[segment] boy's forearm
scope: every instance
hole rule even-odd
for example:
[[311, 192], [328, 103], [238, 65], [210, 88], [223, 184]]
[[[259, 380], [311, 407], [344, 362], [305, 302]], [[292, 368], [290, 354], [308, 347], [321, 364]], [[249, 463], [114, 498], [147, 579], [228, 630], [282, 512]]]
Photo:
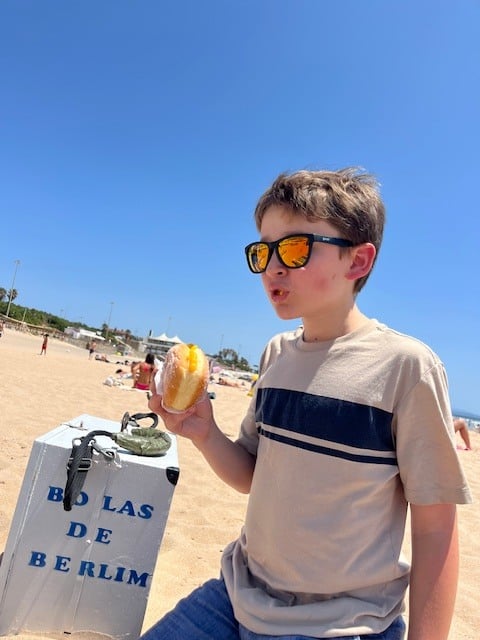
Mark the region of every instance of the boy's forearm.
[[255, 457], [248, 453], [244, 448], [230, 440], [218, 427], [213, 416], [211, 400], [206, 397], [201, 401], [183, 413], [171, 413], [162, 406], [162, 397], [158, 394], [155, 381], [152, 381], [150, 390], [152, 395], [149, 400], [149, 408], [161, 417], [167, 429], [174, 434], [188, 438], [203, 455], [215, 473], [225, 482], [242, 493], [249, 493], [255, 465]]
[[222, 480], [233, 488], [242, 493], [249, 493], [255, 465], [255, 457], [246, 451], [243, 447], [227, 438], [217, 427], [211, 429], [208, 437], [200, 442], [193, 442], [197, 448], [202, 454], [213, 470]]
[[[408, 640], [447, 640], [453, 614], [458, 577], [458, 539], [454, 505], [434, 505], [430, 507], [417, 507], [416, 509], [432, 509], [427, 517], [431, 519], [431, 530], [415, 531], [415, 506], [412, 510], [412, 568], [410, 584], [409, 609], [409, 625]], [[435, 529], [434, 521], [436, 512], [440, 526]], [[420, 514], [420, 522], [425, 513]]]

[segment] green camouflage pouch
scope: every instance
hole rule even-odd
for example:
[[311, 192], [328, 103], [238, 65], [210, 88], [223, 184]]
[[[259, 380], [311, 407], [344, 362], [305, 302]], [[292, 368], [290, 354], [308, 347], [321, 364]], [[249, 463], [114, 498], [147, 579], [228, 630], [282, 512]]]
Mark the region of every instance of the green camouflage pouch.
[[162, 456], [166, 454], [171, 445], [171, 438], [166, 432], [158, 431], [154, 428], [132, 428], [130, 433], [120, 432], [111, 435], [112, 439], [121, 447], [130, 451], [137, 455], [144, 456]]

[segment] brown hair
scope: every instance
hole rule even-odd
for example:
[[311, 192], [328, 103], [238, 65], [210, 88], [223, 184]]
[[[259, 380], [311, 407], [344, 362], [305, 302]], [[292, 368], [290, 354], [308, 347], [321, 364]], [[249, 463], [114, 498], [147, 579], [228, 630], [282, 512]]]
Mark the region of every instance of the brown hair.
[[[378, 254], [381, 245], [385, 220], [385, 208], [379, 193], [379, 185], [375, 177], [357, 168], [347, 168], [335, 171], [314, 171], [304, 170], [289, 174], [285, 173], [280, 175], [260, 198], [256, 207], [254, 216], [258, 231], [266, 211], [272, 205], [283, 207], [311, 222], [325, 220], [336, 227], [342, 237], [351, 241], [356, 245], [369, 242], [374, 245]], [[355, 281], [354, 292], [358, 293], [367, 281], [369, 274]], [[344, 252], [349, 249], [339, 249]]]

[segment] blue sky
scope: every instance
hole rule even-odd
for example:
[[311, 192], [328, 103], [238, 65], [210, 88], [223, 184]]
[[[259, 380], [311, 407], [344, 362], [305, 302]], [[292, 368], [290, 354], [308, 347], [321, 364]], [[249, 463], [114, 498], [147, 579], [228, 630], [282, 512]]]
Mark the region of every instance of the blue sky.
[[181, 2], [106, 0], [2, 0], [0, 7], [0, 285], [10, 289], [16, 260], [21, 260], [16, 276], [17, 302], [95, 326], [107, 322], [138, 334], [167, 332], [196, 343], [211, 353], [229, 346], [255, 364], [269, 336], [298, 324], [278, 320], [263, 294], [260, 278], [247, 272], [242, 247], [258, 237], [251, 216], [257, 199], [281, 170], [361, 166], [378, 176], [387, 208], [387, 229], [377, 265], [358, 301], [363, 312], [427, 342], [447, 364], [453, 406], [480, 414], [480, 311], [478, 273], [480, 228], [476, 196], [479, 168], [480, 2], [353, 0], [342, 2], [315, 0], [192, 0]]

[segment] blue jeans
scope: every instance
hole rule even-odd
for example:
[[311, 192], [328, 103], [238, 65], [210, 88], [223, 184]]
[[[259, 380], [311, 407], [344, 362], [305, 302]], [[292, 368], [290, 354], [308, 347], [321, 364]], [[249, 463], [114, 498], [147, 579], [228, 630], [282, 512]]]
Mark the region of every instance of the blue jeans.
[[[157, 623], [142, 636], [140, 640], [271, 640], [276, 637], [285, 640], [312, 640], [311, 636], [291, 635], [273, 636], [254, 633], [244, 627], [236, 621], [223, 579], [212, 579], [195, 590], [188, 596], [180, 601], [173, 610]], [[358, 636], [343, 636], [340, 640], [403, 640], [406, 625], [400, 616], [383, 633]]]

